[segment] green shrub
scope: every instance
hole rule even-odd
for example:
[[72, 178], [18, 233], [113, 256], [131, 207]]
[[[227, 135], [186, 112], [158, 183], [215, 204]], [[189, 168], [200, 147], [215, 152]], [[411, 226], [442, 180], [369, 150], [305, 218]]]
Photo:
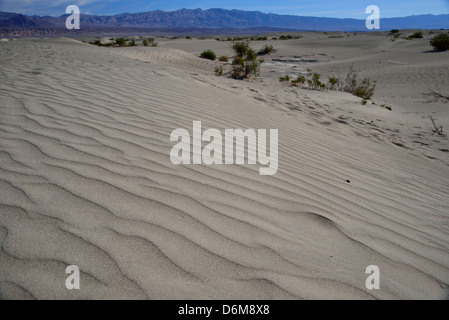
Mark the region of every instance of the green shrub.
[[192, 39], [191, 36], [186, 36], [185, 39], [190, 40]]
[[90, 44], [99, 46], [103, 46], [103, 45], [100, 40], [96, 40], [93, 42], [89, 42]]
[[351, 65], [349, 72], [343, 80], [340, 79], [335, 76], [330, 77], [327, 85], [330, 90], [336, 90], [350, 93], [365, 100], [370, 100], [374, 93], [375, 87], [376, 85], [371, 83], [370, 78], [365, 78], [359, 81], [357, 73], [356, 73]]
[[419, 32], [416, 32], [409, 36], [409, 38], [414, 39], [424, 38], [423, 37], [423, 33], [421, 31], [417, 31]]
[[331, 78], [330, 76], [328, 81], [329, 85], [329, 89], [331, 90], [334, 90], [338, 84], [339, 83], [339, 79], [337, 77], [333, 76]]
[[224, 62], [228, 62], [229, 60], [228, 56], [224, 55], [222, 55], [219, 59], [219, 61]]
[[295, 86], [299, 86], [299, 84], [304, 84], [306, 82], [306, 78], [304, 76], [300, 75], [298, 75], [297, 79], [291, 81], [291, 85], [297, 87]]
[[320, 79], [321, 75], [317, 73], [313, 73], [312, 76], [312, 78], [308, 80], [309, 87], [310, 87], [315, 90], [322, 90], [325, 88], [325, 84], [320, 81]]
[[223, 74], [223, 66], [216, 66], [214, 70], [217, 76], [222, 76]]
[[397, 40], [401, 34], [398, 29], [392, 29], [388, 35], [389, 36], [393, 39], [393, 41]]
[[144, 39], [146, 40], [143, 40], [143, 45], [147, 47], [148, 46], [149, 46], [148, 40]]
[[354, 92], [353, 93], [354, 95], [363, 99], [368, 100], [374, 95], [375, 86], [377, 86], [375, 84], [371, 84], [371, 82], [369, 78], [364, 78], [361, 83], [357, 84], [357, 85]]
[[158, 43], [156, 42], [152, 42], [151, 46], [154, 47], [158, 47]]
[[276, 52], [276, 51], [272, 45], [265, 45], [258, 53], [258, 55], [265, 55], [270, 54]]
[[290, 78], [287, 74], [286, 76], [282, 77], [279, 78], [279, 81], [283, 84], [289, 83], [290, 82]]
[[212, 61], [216, 60], [216, 55], [214, 51], [210, 50], [205, 50], [201, 53], [200, 57], [206, 59], [212, 60]]
[[136, 40], [131, 40], [129, 44], [127, 45], [130, 46], [137, 46], [136, 42], [134, 41]]
[[116, 44], [120, 47], [122, 47], [126, 45], [126, 39], [122, 38], [119, 38], [115, 40]]
[[231, 77], [238, 79], [243, 79], [247, 78], [256, 77], [260, 74], [260, 67], [263, 60], [257, 59], [257, 54], [254, 49], [249, 46], [249, 40], [243, 40], [234, 42], [232, 47], [235, 53], [235, 56], [232, 62]]
[[449, 50], [449, 35], [447, 34], [439, 34], [431, 39], [430, 41], [430, 45], [437, 51], [445, 51]]

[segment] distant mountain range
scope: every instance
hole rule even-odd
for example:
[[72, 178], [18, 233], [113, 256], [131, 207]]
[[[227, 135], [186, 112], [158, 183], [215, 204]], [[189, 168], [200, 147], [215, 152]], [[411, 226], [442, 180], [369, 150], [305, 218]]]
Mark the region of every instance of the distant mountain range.
[[[116, 30], [125, 29], [147, 29], [162, 28], [185, 29], [189, 28], [214, 29], [231, 28], [235, 29], [254, 28], [273, 28], [306, 31], [310, 30], [321, 31], [366, 31], [365, 20], [311, 17], [270, 14], [254, 11], [215, 9], [204, 10], [200, 9], [181, 9], [169, 12], [159, 10], [141, 13], [126, 13], [110, 16], [81, 15], [81, 33], [83, 28], [88, 30], [111, 28]], [[65, 21], [68, 15], [64, 15], [60, 17], [40, 16], [26, 16], [21, 14], [0, 12], [0, 28], [21, 30], [28, 29], [64, 30], [65, 26]], [[421, 15], [398, 18], [381, 18], [381, 30], [402, 29], [432, 29], [449, 28], [449, 14], [442, 15]]]

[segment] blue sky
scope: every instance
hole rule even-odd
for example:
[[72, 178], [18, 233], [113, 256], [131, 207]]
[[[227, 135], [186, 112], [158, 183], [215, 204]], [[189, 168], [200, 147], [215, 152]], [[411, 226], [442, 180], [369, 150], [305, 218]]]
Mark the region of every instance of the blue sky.
[[326, 0], [322, 1], [284, 0], [251, 0], [247, 1], [229, 0], [198, 1], [192, 0], [185, 1], [179, 0], [161, 1], [155, 0], [37, 0], [0, 0], [0, 11], [17, 12], [29, 15], [46, 15], [59, 16], [65, 13], [65, 8], [69, 5], [74, 4], [79, 6], [82, 14], [110, 15], [127, 12], [142, 12], [156, 10], [170, 11], [185, 8], [197, 8], [206, 9], [213, 8], [236, 9], [269, 13], [324, 17], [349, 18], [364, 19], [368, 16], [365, 12], [365, 8], [369, 5], [377, 5], [380, 9], [382, 17], [400, 17], [421, 14], [449, 14], [449, 0], [429, 0], [425, 1], [405, 0], [368, 0]]

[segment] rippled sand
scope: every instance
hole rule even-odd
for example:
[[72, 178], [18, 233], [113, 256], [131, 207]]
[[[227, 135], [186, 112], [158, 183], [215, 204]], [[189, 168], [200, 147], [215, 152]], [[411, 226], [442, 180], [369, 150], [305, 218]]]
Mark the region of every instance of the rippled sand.
[[[100, 48], [69, 39], [38, 40], [28, 39], [0, 43], [0, 298], [77, 299], [445, 299], [449, 297], [449, 162], [447, 137], [430, 135], [427, 114], [448, 120], [449, 104], [425, 104], [418, 99], [420, 82], [431, 79], [447, 85], [448, 53], [430, 56], [423, 41], [392, 44], [382, 35], [372, 39], [385, 44], [384, 51], [363, 51], [364, 41], [351, 58], [343, 55], [352, 48], [339, 45], [339, 39], [304, 39], [282, 43], [276, 58], [324, 53], [332, 58], [313, 67], [321, 71], [359, 61], [369, 75], [380, 80], [374, 99], [394, 106], [392, 112], [378, 106], [361, 106], [360, 99], [342, 92], [319, 92], [282, 86], [268, 66], [262, 70], [264, 80], [249, 82], [216, 77], [213, 73], [214, 62], [197, 58], [197, 52], [212, 46], [218, 51], [230, 44], [199, 39], [196, 47], [185, 41], [161, 43], [159, 48]], [[202, 121], [203, 129], [252, 128], [279, 129], [279, 170], [275, 176], [259, 176], [259, 165], [174, 166], [170, 160], [170, 133], [177, 128], [192, 130], [192, 121]], [[81, 271], [81, 290], [67, 290], [65, 268], [74, 263]], [[376, 264], [381, 269], [380, 290], [367, 290], [365, 267]], [[407, 59], [409, 64], [391, 64], [388, 60], [402, 62]], [[415, 52], [415, 59], [400, 52]]]

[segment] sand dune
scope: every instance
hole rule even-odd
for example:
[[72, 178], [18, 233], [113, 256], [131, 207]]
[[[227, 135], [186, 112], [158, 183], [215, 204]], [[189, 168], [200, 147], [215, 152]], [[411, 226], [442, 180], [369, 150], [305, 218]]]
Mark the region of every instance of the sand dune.
[[[374, 98], [393, 105], [393, 112], [377, 106], [361, 106], [360, 99], [341, 92], [319, 92], [281, 86], [277, 79], [284, 70], [263, 67], [261, 81], [240, 81], [213, 76], [214, 63], [197, 57], [198, 51], [212, 47], [222, 54], [229, 54], [229, 43], [198, 39], [198, 45], [181, 50], [186, 40], [160, 42], [160, 48], [100, 48], [69, 39], [37, 40], [27, 39], [0, 43], [0, 244], [0, 294], [1, 298], [74, 299], [447, 299], [449, 295], [449, 162], [447, 137], [432, 136], [426, 126], [428, 113], [443, 121], [449, 120], [447, 104], [423, 104], [416, 89], [432, 79], [447, 85], [448, 52], [424, 60], [424, 42], [392, 43], [382, 35], [366, 36], [353, 48], [315, 34], [296, 41], [279, 42], [279, 53], [266, 59], [326, 53], [330, 60], [311, 67], [324, 73], [334, 66], [344, 69], [352, 61], [372, 78], [378, 77], [378, 90]], [[279, 129], [279, 170], [275, 176], [259, 176], [259, 165], [173, 165], [170, 160], [170, 133], [177, 128], [192, 130], [192, 121], [201, 121], [204, 129], [250, 128]], [[81, 290], [67, 290], [65, 268], [73, 263], [81, 270]], [[379, 265], [381, 290], [367, 290], [365, 268], [370, 265]]]

